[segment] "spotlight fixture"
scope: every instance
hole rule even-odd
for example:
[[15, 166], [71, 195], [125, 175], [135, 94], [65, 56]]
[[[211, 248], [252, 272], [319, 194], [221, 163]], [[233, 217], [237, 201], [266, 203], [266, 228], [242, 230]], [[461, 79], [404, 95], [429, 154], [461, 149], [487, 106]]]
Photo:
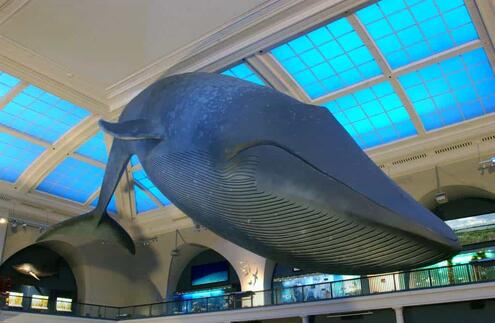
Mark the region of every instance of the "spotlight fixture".
[[12, 228], [17, 228], [17, 221], [15, 220], [13, 220], [11, 224]]

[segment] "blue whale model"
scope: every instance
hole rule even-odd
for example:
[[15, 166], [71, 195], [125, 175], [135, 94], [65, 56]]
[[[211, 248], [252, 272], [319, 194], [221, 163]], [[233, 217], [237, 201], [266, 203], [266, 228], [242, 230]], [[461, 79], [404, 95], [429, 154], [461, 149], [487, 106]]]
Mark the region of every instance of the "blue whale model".
[[45, 239], [54, 234], [86, 234], [118, 242], [134, 253], [133, 239], [104, 211], [131, 156], [137, 155], [151, 181], [180, 209], [194, 220], [226, 239], [260, 255], [283, 263], [316, 271], [355, 274], [384, 272], [423, 266], [446, 258], [459, 250], [459, 244], [455, 235], [442, 221], [419, 204], [397, 186], [374, 164], [326, 109], [302, 103], [273, 89], [226, 76], [206, 73], [191, 73], [164, 78], [149, 86], [126, 106], [117, 123], [100, 122], [102, 129], [114, 137], [97, 207], [89, 213], [58, 224], [39, 239]]

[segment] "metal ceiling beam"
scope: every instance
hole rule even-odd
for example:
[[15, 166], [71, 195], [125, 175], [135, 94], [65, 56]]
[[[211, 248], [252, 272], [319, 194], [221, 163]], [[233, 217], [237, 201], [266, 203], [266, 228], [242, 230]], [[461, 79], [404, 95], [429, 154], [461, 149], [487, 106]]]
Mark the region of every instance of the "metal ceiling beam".
[[[482, 17], [480, 12], [480, 8], [477, 1], [473, 0], [465, 0], [466, 6], [469, 12], [480, 39], [482, 43], [492, 68], [495, 72], [495, 51], [494, 46], [493, 39], [490, 39], [490, 36], [487, 30], [491, 30], [486, 28], [489, 23], [493, 27], [495, 27], [495, 21], [492, 21], [495, 19], [495, 7], [490, 8], [488, 1], [483, 1], [484, 8], [486, 12], [484, 12], [485, 16], [487, 20], [491, 18], [493, 20], [491, 21], [487, 21], [486, 25]], [[493, 29], [491, 32], [494, 33]]]
[[357, 34], [358, 34], [370, 51], [373, 57], [381, 69], [383, 73], [390, 82], [397, 95], [399, 96], [406, 109], [413, 124], [416, 129], [416, 131], [420, 136], [425, 135], [426, 131], [417, 113], [407, 95], [394, 74], [391, 68], [385, 59], [383, 55], [374, 41], [355, 14], [352, 14], [347, 17]]
[[15, 185], [21, 192], [29, 192], [38, 186], [41, 181], [61, 162], [67, 157], [71, 155], [78, 147], [97, 133], [98, 129], [97, 122], [100, 117], [93, 115], [85, 119], [66, 133], [48, 149], [43, 152], [21, 175], [18, 179]]
[[0, 101], [0, 109], [2, 109], [15, 97], [24, 89], [30, 84], [26, 83], [28, 82], [22, 81], [14, 87], [4, 96], [2, 98]]
[[311, 103], [310, 99], [297, 83], [273, 57], [268, 53], [263, 54], [258, 54], [246, 59], [249, 65], [264, 79], [274, 88], [279, 91], [306, 103]]
[[404, 66], [393, 70], [393, 74], [397, 77], [420, 69], [429, 65], [454, 57], [481, 47], [484, 45], [480, 40], [474, 40], [464, 44], [427, 57]]
[[379, 75], [370, 79], [365, 80], [344, 88], [330, 93], [322, 96], [313, 100], [312, 103], [316, 105], [322, 105], [327, 102], [335, 100], [339, 98], [355, 92], [375, 85], [383, 82], [388, 79], [383, 75]]
[[16, 137], [18, 138], [43, 147], [47, 148], [51, 146], [50, 144], [44, 141], [14, 129], [0, 124], [0, 132], [6, 133]]
[[136, 181], [134, 181], [134, 185], [137, 185], [148, 197], [149, 198], [159, 207], [157, 208], [163, 208], [164, 206], [152, 193], [145, 187], [138, 182]]

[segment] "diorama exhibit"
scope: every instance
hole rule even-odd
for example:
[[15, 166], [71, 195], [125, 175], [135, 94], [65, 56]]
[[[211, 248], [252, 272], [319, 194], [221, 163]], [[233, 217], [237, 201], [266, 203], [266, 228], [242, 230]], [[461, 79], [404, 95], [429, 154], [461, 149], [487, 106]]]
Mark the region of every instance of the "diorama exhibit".
[[71, 322], [96, 321], [313, 323], [354, 322], [492, 322], [495, 304], [495, 0], [39, 0], [0, 0], [0, 319], [9, 322]]

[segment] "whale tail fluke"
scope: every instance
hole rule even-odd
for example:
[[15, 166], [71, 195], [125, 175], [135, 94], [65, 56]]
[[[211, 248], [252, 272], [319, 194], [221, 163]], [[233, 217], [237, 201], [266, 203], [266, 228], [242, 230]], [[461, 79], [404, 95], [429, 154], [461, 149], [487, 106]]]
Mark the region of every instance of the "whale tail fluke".
[[132, 238], [130, 236], [122, 226], [105, 212], [102, 214], [96, 214], [95, 209], [87, 213], [64, 221], [52, 226], [37, 238], [37, 242], [49, 240], [57, 236], [62, 237], [89, 237], [96, 240], [104, 241], [119, 245], [128, 250], [131, 254], [135, 255], [135, 245]]

